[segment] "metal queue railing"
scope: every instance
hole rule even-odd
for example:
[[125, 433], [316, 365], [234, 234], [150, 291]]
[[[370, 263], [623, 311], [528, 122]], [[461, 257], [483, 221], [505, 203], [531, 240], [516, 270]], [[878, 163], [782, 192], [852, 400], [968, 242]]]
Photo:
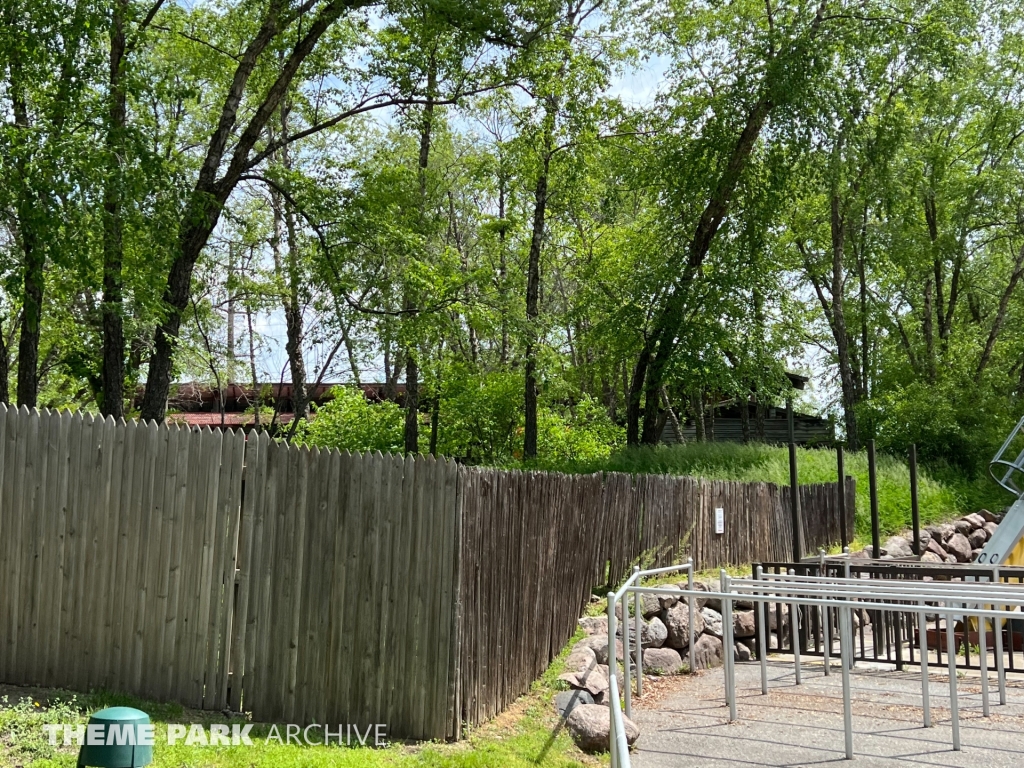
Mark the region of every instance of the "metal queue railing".
[[[849, 575], [842, 576], [801, 574], [796, 572], [766, 573], [761, 567], [751, 579], [734, 579], [722, 570], [719, 593], [694, 589], [692, 563], [653, 571], [636, 571], [618, 591], [608, 596], [610, 694], [613, 699], [611, 709], [612, 768], [629, 768], [629, 755], [622, 747], [625, 742], [622, 712], [618, 704], [618, 655], [615, 643], [619, 610], [625, 623], [629, 618], [628, 603], [633, 596], [635, 627], [632, 645], [627, 626], [623, 632], [625, 716], [631, 716], [630, 657], [635, 662], [637, 695], [642, 693], [641, 595], [645, 594], [672, 595], [688, 603], [690, 615], [690, 669], [693, 670], [693, 618], [695, 600], [711, 598], [722, 601], [725, 692], [730, 722], [737, 719], [733, 622], [733, 606], [740, 601], [754, 605], [759, 620], [756, 633], [762, 695], [768, 693], [767, 657], [769, 653], [765, 615], [770, 606], [786, 605], [793, 624], [791, 634], [799, 640], [792, 645], [795, 685], [802, 684], [801, 655], [810, 650], [806, 640], [818, 626], [821, 645], [814, 653], [825, 658], [824, 672], [829, 675], [836, 643], [842, 679], [845, 750], [847, 759], [854, 758], [850, 672], [854, 665], [856, 641], [852, 611], [866, 609], [878, 613], [913, 617], [919, 638], [927, 636], [926, 622], [936, 617], [936, 630], [945, 629], [945, 653], [949, 690], [953, 750], [961, 750], [957, 688], [958, 655], [954, 630], [958, 622], [967, 627], [972, 619], [978, 624], [981, 645], [977, 657], [981, 677], [983, 716], [990, 716], [990, 674], [987, 626], [994, 627], [994, 664], [1000, 704], [1005, 704], [1007, 663], [1004, 658], [1003, 627], [1020, 618], [1024, 602], [1024, 586], [996, 578], [989, 581], [949, 581], [900, 578], [889, 580]], [[643, 587], [642, 576], [684, 569], [688, 574], [687, 588]], [[919, 651], [915, 663], [920, 665], [923, 720], [925, 727], [931, 727], [929, 653]]]

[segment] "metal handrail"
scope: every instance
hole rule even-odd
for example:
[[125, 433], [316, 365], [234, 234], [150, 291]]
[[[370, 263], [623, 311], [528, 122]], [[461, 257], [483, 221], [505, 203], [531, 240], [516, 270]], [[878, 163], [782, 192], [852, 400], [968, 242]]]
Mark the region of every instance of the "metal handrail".
[[[637, 661], [641, 661], [640, 618], [639, 601], [642, 594], [667, 594], [686, 599], [692, 607], [694, 598], [715, 599], [722, 601], [725, 680], [725, 697], [730, 721], [737, 719], [732, 617], [733, 603], [738, 599], [760, 605], [783, 602], [789, 605], [795, 633], [799, 632], [799, 606], [815, 607], [838, 613], [840, 654], [843, 682], [845, 747], [847, 759], [853, 756], [851, 688], [848, 674], [853, 665], [853, 608], [918, 615], [919, 638], [924, 636], [926, 615], [941, 614], [946, 618], [946, 643], [953, 749], [960, 749], [954, 626], [957, 619], [977, 617], [981, 626], [989, 619], [995, 629], [995, 660], [1000, 704], [1006, 704], [1006, 687], [1002, 643], [1003, 621], [1022, 618], [1019, 611], [1004, 610], [1007, 606], [1024, 607], [1024, 585], [1003, 584], [997, 581], [929, 582], [909, 579], [887, 580], [762, 573], [759, 568], [756, 579], [732, 579], [722, 569], [720, 592], [693, 589], [691, 561], [684, 566], [662, 570], [689, 569], [688, 587], [643, 587], [640, 581], [644, 573], [638, 569], [616, 593], [609, 593], [609, 640], [610, 678], [616, 674], [616, 604], [632, 593], [637, 605]], [[980, 632], [983, 716], [989, 716], [989, 672], [987, 664], [986, 631]], [[758, 656], [760, 661], [762, 694], [768, 694], [767, 661], [768, 650], [764, 622], [758, 622]], [[925, 727], [931, 726], [927, 653], [921, 653], [922, 703]], [[793, 649], [796, 685], [801, 684], [801, 662], [798, 642]], [[620, 711], [618, 724], [613, 723], [613, 751], [615, 734], [623, 732]], [[691, 614], [690, 639], [691, 671], [693, 654], [693, 620]], [[628, 631], [624, 633], [624, 655], [629, 658]], [[638, 696], [640, 692], [642, 666], [638, 665]], [[824, 659], [827, 675], [831, 662], [827, 654]], [[614, 768], [624, 768], [629, 764], [613, 762]], [[629, 685], [629, 664], [626, 664], [626, 680]], [[629, 708], [629, 687], [624, 690]], [[998, 580], [998, 569], [993, 569], [993, 578]], [[617, 708], [613, 703], [613, 719]]]
[[[1013, 480], [1013, 473], [1018, 472], [1024, 472], [1024, 450], [1012, 461], [1004, 460], [1003, 456], [1010, 446], [1015, 437], [1024, 429], [1024, 416], [1022, 418], [1006, 439], [990, 463], [988, 470], [993, 480], [1006, 490], [1018, 497], [1022, 497], [1022, 491]], [[1000, 478], [995, 471], [996, 467], [1005, 468], [1004, 474]]]
[[[630, 655], [630, 633], [628, 625], [628, 599], [622, 599], [630, 592], [639, 589], [642, 578], [673, 572], [683, 572], [687, 574], [688, 588], [693, 591], [693, 571], [692, 558], [684, 564], [652, 569], [640, 569], [638, 565], [619, 590], [607, 595], [609, 683], [609, 694], [611, 698], [611, 716], [610, 747], [613, 768], [629, 768], [628, 750], [618, 697], [618, 662], [616, 646], [617, 624], [617, 606], [621, 600], [623, 607], [623, 639], [625, 716], [632, 717], [631, 679], [629, 659]], [[634, 629], [637, 696], [642, 695], [642, 645], [641, 636], [642, 618], [640, 591], [635, 591], [634, 596], [634, 607], [635, 625]], [[689, 613], [690, 669], [694, 665], [693, 635], [694, 613], [693, 596], [688, 599]], [[622, 744], [626, 745], [625, 762], [617, 763], [616, 732], [621, 736]]]
[[612, 768], [630, 768], [631, 763], [629, 754], [622, 709], [619, 699], [619, 691], [616, 676], [610, 675], [609, 680], [610, 714], [610, 742], [611, 764]]

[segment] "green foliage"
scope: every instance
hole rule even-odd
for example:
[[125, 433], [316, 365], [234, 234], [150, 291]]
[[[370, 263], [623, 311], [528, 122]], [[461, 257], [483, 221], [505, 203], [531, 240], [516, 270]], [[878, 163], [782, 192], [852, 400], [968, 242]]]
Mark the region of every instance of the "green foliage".
[[314, 411], [312, 418], [299, 424], [294, 440], [298, 443], [355, 452], [370, 452], [379, 451], [383, 453], [401, 451], [403, 443], [402, 432], [404, 421], [402, 410], [392, 402], [370, 403], [359, 388], [351, 387], [337, 387], [332, 392], [332, 399]]
[[[601, 471], [624, 472], [634, 474], [660, 474], [681, 475], [747, 482], [770, 482], [782, 485], [789, 484], [788, 448], [758, 444], [704, 443], [688, 443], [679, 445], [624, 450], [613, 454], [606, 460], [563, 465], [560, 470], [587, 473]], [[904, 462], [885, 454], [877, 456], [877, 467], [880, 528], [884, 536], [899, 532], [911, 525], [909, 470]], [[919, 467], [919, 503], [922, 525], [943, 521], [974, 510], [961, 492], [965, 479], [961, 473], [955, 482], [950, 482], [950, 473], [944, 472], [941, 480]], [[870, 537], [870, 506], [867, 456], [865, 452], [846, 453], [845, 472], [856, 479], [857, 494], [855, 526], [858, 537]], [[798, 448], [797, 455], [799, 481], [803, 484], [837, 482], [836, 453], [830, 450]]]

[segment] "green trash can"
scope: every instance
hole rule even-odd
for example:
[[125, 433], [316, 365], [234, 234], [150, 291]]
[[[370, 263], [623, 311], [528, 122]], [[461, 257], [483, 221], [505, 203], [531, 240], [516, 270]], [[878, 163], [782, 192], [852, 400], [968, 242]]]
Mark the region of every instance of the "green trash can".
[[[88, 766], [103, 768], [141, 768], [152, 763], [153, 751], [151, 729], [139, 729], [150, 724], [150, 717], [144, 712], [130, 707], [113, 707], [96, 712], [91, 716], [87, 727], [86, 742], [81, 748], [77, 765], [81, 768]], [[102, 738], [97, 738], [100, 733], [94, 726], [102, 726]], [[94, 737], [89, 737], [91, 731]]]

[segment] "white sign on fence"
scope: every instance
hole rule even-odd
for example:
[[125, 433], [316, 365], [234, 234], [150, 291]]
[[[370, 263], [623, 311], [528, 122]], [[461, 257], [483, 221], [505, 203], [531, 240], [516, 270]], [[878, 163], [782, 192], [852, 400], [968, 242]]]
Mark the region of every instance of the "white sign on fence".
[[715, 534], [724, 534], [724, 508], [715, 508]]

